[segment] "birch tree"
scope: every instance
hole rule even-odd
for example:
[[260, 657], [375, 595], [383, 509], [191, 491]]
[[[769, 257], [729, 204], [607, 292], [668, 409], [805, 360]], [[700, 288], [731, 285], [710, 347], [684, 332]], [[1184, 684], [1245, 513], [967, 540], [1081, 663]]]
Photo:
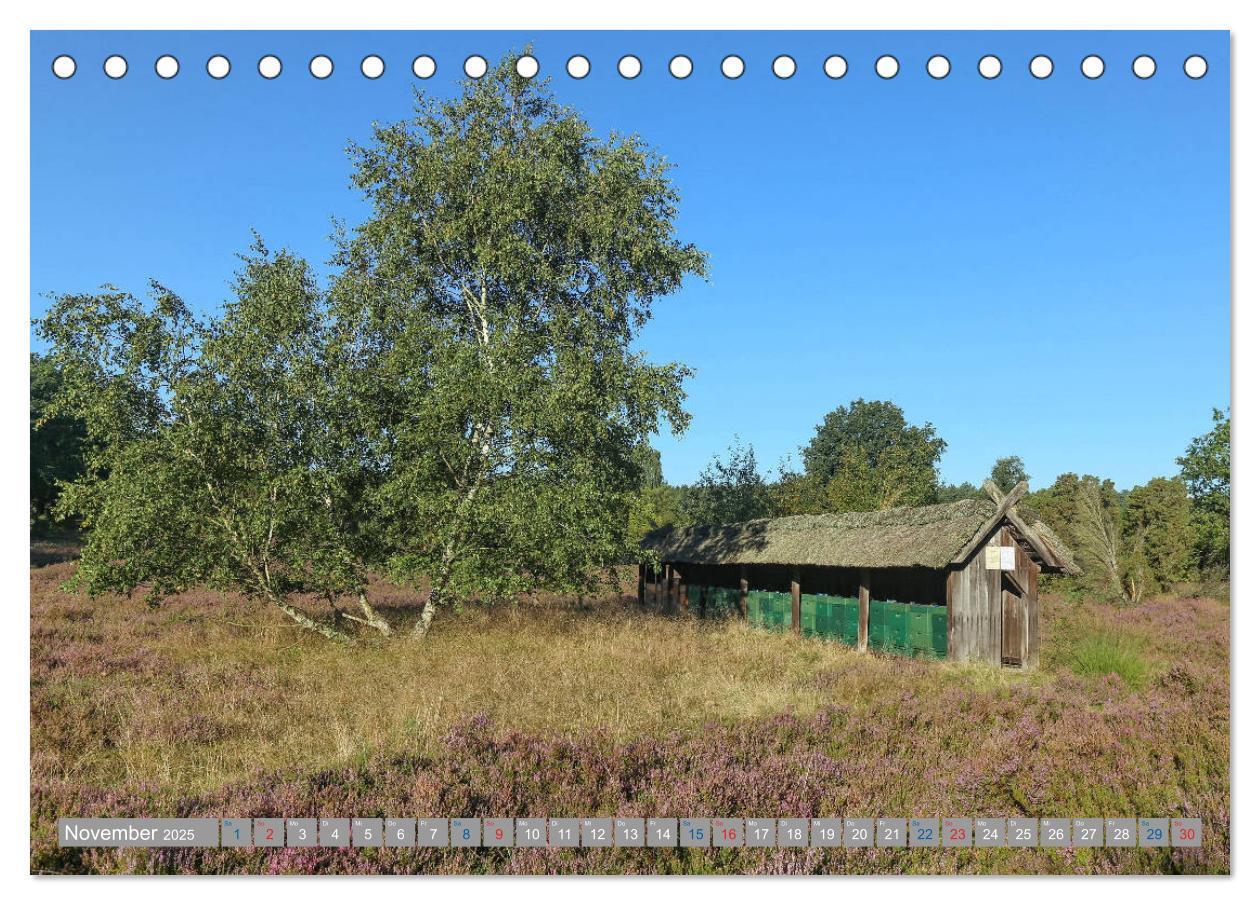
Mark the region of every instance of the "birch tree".
[[478, 593], [499, 596], [526, 589], [586, 590], [601, 567], [636, 556], [628, 525], [640, 478], [633, 451], [663, 424], [682, 430], [684, 365], [653, 363], [631, 346], [657, 300], [677, 290], [687, 275], [704, 273], [705, 256], [674, 234], [679, 197], [664, 159], [633, 135], [598, 138], [576, 113], [557, 104], [542, 81], [522, 79], [507, 58], [480, 80], [468, 80], [453, 100], [418, 99], [414, 118], [375, 127], [371, 142], [353, 149], [356, 182], [371, 207], [367, 220], [342, 236], [333, 301], [340, 331], [335, 382], [352, 409], [369, 497], [365, 511], [379, 566], [396, 581], [430, 588], [413, 633], [424, 637], [438, 611]]
[[290, 601], [294, 592], [318, 592], [330, 600], [346, 592], [358, 597], [360, 613], [346, 615], [384, 634], [390, 629], [366, 600], [366, 574], [352, 547], [358, 504], [340, 441], [327, 427], [343, 420], [331, 410], [326, 353], [329, 327], [326, 307], [305, 262], [288, 253], [271, 254], [259, 243], [245, 259], [232, 299], [214, 319], [199, 320], [176, 294], [155, 283], [148, 302], [110, 287], [99, 293], [59, 295], [36, 327], [63, 379], [48, 414], [79, 419], [87, 432], [85, 474], [64, 487], [58, 504], [60, 515], [79, 517], [86, 536], [74, 583], [91, 594], [141, 591], [151, 603], [196, 586], [240, 592], [276, 608], [300, 627], [340, 641], [349, 637], [340, 627], [309, 615]]

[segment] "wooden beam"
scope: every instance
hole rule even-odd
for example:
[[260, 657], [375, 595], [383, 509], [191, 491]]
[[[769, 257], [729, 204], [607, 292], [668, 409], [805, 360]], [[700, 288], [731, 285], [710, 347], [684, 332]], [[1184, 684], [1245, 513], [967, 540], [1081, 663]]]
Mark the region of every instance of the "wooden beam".
[[859, 585], [858, 598], [859, 614], [858, 637], [858, 650], [865, 653], [868, 649], [869, 635], [869, 611], [871, 578], [869, 569], [862, 569], [859, 574]]
[[[980, 545], [984, 543], [991, 532], [1008, 516], [1009, 512], [1016, 502], [1028, 492], [1028, 481], [1021, 481], [1011, 492], [1001, 499], [994, 514], [982, 525], [968, 542], [951, 561], [951, 564], [960, 565], [966, 562]], [[986, 490], [992, 485], [993, 481], [986, 481]]]
[[748, 611], [748, 594], [749, 584], [747, 576], [747, 565], [740, 565], [739, 569], [740, 605], [741, 614], [744, 619], [747, 619]]
[[646, 566], [641, 563], [638, 566], [637, 583], [637, 601], [639, 606], [643, 607], [645, 603], [646, 571]]
[[[1007, 516], [1019, 532], [1027, 541], [1044, 563], [1054, 568], [1065, 569], [1066, 567], [1048, 546], [1044, 544], [1037, 532], [1024, 522], [1013, 502], [1008, 508]], [[984, 482], [983, 488], [998, 506], [1004, 505], [1005, 499], [1001, 491], [990, 478]]]
[[801, 628], [801, 605], [800, 572], [799, 568], [794, 568], [792, 572], [791, 587], [791, 608], [792, 630], [795, 634], [800, 634]]

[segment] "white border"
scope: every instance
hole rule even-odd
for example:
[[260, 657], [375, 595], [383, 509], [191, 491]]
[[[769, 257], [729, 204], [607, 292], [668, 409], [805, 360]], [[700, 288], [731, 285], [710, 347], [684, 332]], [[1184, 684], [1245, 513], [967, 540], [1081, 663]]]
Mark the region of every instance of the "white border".
[[[2, 823], [4, 879], [28, 876], [29, 850], [24, 813], [28, 812], [29, 640], [22, 603], [28, 583], [26, 501], [22, 486], [29, 452], [22, 412], [26, 408], [29, 299], [29, 36], [30, 28], [177, 29], [415, 29], [484, 28], [503, 29], [870, 29], [1146, 29], [1232, 29], [1234, 160], [1256, 158], [1255, 115], [1247, 115], [1256, 77], [1247, 52], [1253, 47], [1254, 2], [1165, 2], [1123, 3], [1083, 0], [1025, 6], [997, 0], [983, 2], [915, 0], [857, 7], [783, 0], [761, 7], [702, 1], [684, 8], [675, 0], [640, 0], [633, 4], [491, 0], [448, 6], [391, 0], [319, 9], [295, 0], [260, 5], [256, 0], [223, 0], [202, 6], [178, 6], [165, 2], [65, 0], [18, 12], [6, 7], [6, 116], [11, 129], [2, 151], [11, 188], [2, 244], [11, 281], [10, 326], [0, 337], [7, 481], [3, 485], [2, 555], [11, 612], [3, 638], [5, 671]], [[1080, 901], [1136, 895], [1145, 902], [1178, 901], [1207, 894], [1232, 900], [1256, 877], [1249, 821], [1256, 819], [1255, 782], [1241, 769], [1232, 778], [1232, 847], [1234, 880], [1190, 887], [1171, 878], [1127, 879], [1109, 882], [1051, 882], [1040, 878], [903, 880], [839, 878], [812, 883], [777, 877], [754, 885], [737, 878], [713, 879], [721, 888], [695, 886], [696, 879], [508, 879], [426, 878], [423, 887], [367, 878], [296, 880], [302, 887], [270, 885], [269, 895], [300, 895], [310, 903], [364, 894], [368, 883], [388, 896], [543, 900], [566, 896], [597, 896], [605, 902], [641, 902], [644, 897], [718, 895], [740, 902], [780, 895], [835, 903], [847, 897], [930, 896], [937, 901], [988, 894], [1017, 895], [1026, 903]], [[51, 903], [115, 893], [132, 899], [201, 902], [257, 894], [268, 881], [259, 879], [161, 881], [116, 877], [105, 882], [78, 879], [26, 881], [23, 892]], [[1255, 767], [1255, 723], [1236, 704], [1256, 700], [1255, 668], [1244, 658], [1232, 657], [1233, 763]], [[1243, 167], [1235, 167], [1233, 194], [1234, 250], [1256, 248], [1254, 180]], [[1237, 561], [1246, 561], [1254, 531], [1252, 485], [1236, 464], [1234, 487], [1234, 547]], [[1233, 637], [1255, 638], [1256, 579], [1245, 571], [1236, 573]], [[1246, 401], [1234, 399], [1234, 462], [1249, 461], [1256, 434]], [[1256, 317], [1246, 303], [1234, 307], [1232, 340], [1235, 353], [1256, 346]], [[1235, 354], [1234, 388], [1256, 392], [1254, 358]], [[1249, 300], [1253, 263], [1235, 254], [1234, 298]]]

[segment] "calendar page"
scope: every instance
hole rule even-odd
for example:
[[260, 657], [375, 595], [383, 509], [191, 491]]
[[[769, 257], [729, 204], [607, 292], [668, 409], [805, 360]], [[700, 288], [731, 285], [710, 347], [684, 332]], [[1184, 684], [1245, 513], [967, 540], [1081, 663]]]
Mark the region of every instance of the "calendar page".
[[407, 30], [36, 30], [29, 33], [30, 873], [42, 875], [1150, 875], [1230, 873], [1231, 32], [1223, 30], [435, 30]]

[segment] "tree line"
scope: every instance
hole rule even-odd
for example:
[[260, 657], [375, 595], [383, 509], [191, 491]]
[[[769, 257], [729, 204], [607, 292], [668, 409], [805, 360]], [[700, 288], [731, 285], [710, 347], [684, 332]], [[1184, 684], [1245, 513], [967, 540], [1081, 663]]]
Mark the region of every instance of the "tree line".
[[[892, 402], [857, 399], [826, 414], [801, 452], [801, 469], [780, 462], [777, 475], [763, 474], [752, 446], [736, 439], [723, 454], [715, 455], [692, 485], [670, 485], [662, 478], [658, 454], [648, 447], [638, 451], [645, 479], [633, 517], [633, 531], [639, 535], [665, 525], [720, 524], [780, 516], [861, 511], [989, 498], [972, 483], [951, 484], [940, 481], [938, 463], [947, 446], [931, 424], [909, 424], [902, 409]], [[1092, 475], [1060, 474], [1049, 486], [1028, 494], [1019, 506], [1043, 519], [1071, 548], [1084, 572], [1080, 577], [1055, 579], [1064, 589], [1135, 602], [1184, 582], [1229, 579], [1230, 415], [1215, 409], [1210, 430], [1192, 440], [1178, 462], [1180, 472], [1122, 491], [1111, 480]], [[997, 458], [988, 475], [1005, 493], [1029, 478], [1021, 456], [1010, 455]]]

